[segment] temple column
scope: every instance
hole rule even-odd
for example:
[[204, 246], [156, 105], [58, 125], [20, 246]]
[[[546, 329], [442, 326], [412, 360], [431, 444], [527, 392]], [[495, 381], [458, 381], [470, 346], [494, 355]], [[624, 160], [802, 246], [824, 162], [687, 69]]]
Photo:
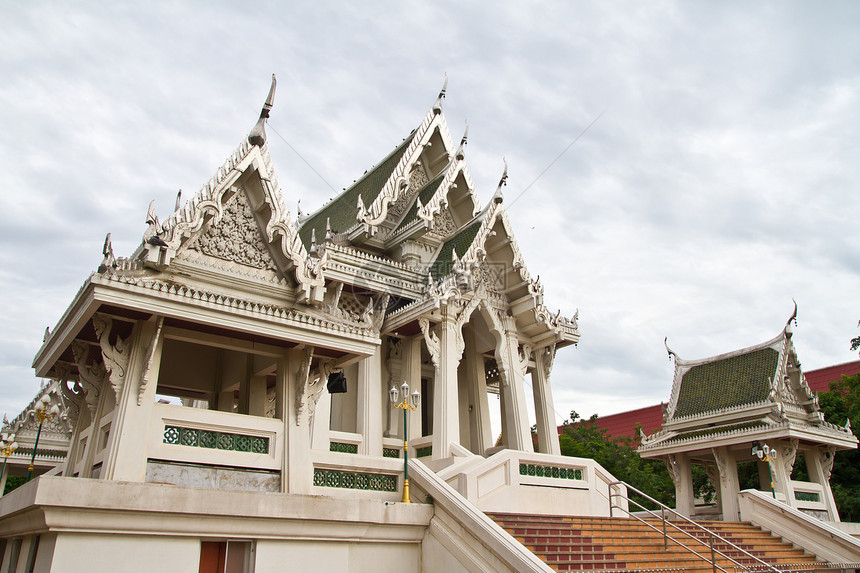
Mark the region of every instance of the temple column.
[[502, 351], [497, 353], [497, 362], [499, 366], [501, 378], [501, 391], [505, 414], [502, 422], [505, 429], [506, 447], [510, 449], [530, 452], [534, 451], [528, 419], [524, 388], [524, 375], [519, 363], [519, 352], [515, 318], [508, 316], [502, 316], [502, 322], [504, 329], [504, 334], [501, 341]]
[[830, 480], [834, 459], [834, 449], [831, 447], [819, 447], [805, 451], [804, 455], [806, 462], [810, 480], [821, 485], [823, 492], [823, 501], [827, 509], [828, 517], [831, 521], [839, 522], [840, 518], [835, 502], [830, 485]]
[[[330, 446], [330, 437], [329, 437], [331, 413], [331, 395], [326, 388], [322, 389], [315, 407], [314, 413], [310, 421], [311, 427], [311, 449], [328, 451]], [[319, 383], [327, 386], [327, 378], [323, 377]]]
[[538, 446], [540, 452], [555, 455], [561, 455], [552, 394], [550, 383], [550, 375], [555, 353], [555, 345], [535, 350], [535, 367], [532, 377]]
[[265, 416], [266, 408], [267, 381], [265, 376], [252, 375], [249, 379], [248, 414], [261, 417]]
[[694, 511], [694, 498], [691, 465], [689, 457], [684, 452], [668, 456], [666, 463], [676, 489], [676, 511], [681, 515], [688, 518], [692, 518]]
[[311, 494], [313, 475], [313, 468], [310, 456], [310, 432], [306, 424], [310, 423], [306, 414], [299, 412], [298, 404], [297, 387], [307, 375], [309, 356], [310, 352], [306, 349], [294, 348], [284, 352], [277, 360], [276, 391], [276, 414], [282, 415], [284, 435], [282, 457], [282, 473], [281, 486], [282, 492]]
[[[154, 406], [163, 345], [162, 318], [138, 323], [132, 338], [131, 351], [127, 369], [129, 373], [118, 394], [114, 417], [100, 477], [112, 480], [144, 482], [146, 477], [148, 439], [143, 439], [150, 434], [150, 423]], [[97, 434], [98, 424], [95, 424], [90, 440]], [[112, 392], [110, 385], [105, 383], [105, 392]], [[131, 373], [141, 373], [136, 378]]]
[[[421, 372], [422, 368], [422, 346], [420, 337], [402, 338], [402, 358], [401, 375], [403, 379], [400, 383], [407, 382], [412, 392], [417, 391], [421, 392], [422, 380]], [[408, 436], [412, 439], [422, 437], [422, 408], [420, 407], [408, 414]], [[402, 413], [400, 409], [390, 408], [400, 414], [397, 418], [397, 428], [401, 431], [398, 435], [402, 438]], [[427, 398], [423, 395], [422, 401]]]
[[482, 456], [486, 450], [493, 446], [489, 412], [489, 408], [484, 361], [483, 356], [477, 351], [474, 333], [467, 325], [463, 334], [465, 343], [464, 370], [464, 382], [468, 390], [467, 418], [469, 422], [469, 442], [471, 451]]
[[460, 433], [459, 406], [459, 395], [457, 370], [460, 357], [457, 348], [457, 339], [456, 326], [453, 314], [446, 309], [439, 327], [439, 364], [436, 369], [433, 411], [434, 422], [433, 427], [432, 456], [433, 460], [451, 457], [451, 442], [459, 442]]
[[739, 488], [739, 484], [736, 459], [734, 453], [725, 446], [712, 449], [718, 467], [720, 476], [721, 494], [720, 498], [722, 515], [723, 521], [733, 522], [739, 520], [739, 504], [738, 500]]
[[356, 424], [357, 431], [363, 438], [357, 453], [381, 457], [383, 453], [383, 428], [382, 421], [383, 417], [382, 402], [383, 398], [387, 399], [387, 387], [383, 393], [381, 375], [381, 347], [377, 347], [374, 354], [364, 359], [358, 365], [358, 382]]
[[770, 465], [773, 473], [774, 488], [778, 495], [781, 494], [784, 498], [785, 503], [793, 507], [796, 505], [793, 487], [791, 484], [791, 475], [798, 447], [798, 440], [794, 439], [787, 442], [777, 443], [775, 447], [777, 451], [778, 455]]

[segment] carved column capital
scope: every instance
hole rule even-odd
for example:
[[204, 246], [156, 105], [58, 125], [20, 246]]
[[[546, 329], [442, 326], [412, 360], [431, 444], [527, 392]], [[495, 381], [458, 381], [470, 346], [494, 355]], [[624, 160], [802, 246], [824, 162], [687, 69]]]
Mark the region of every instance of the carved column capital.
[[313, 358], [314, 348], [312, 345], [305, 348], [303, 357], [296, 373], [296, 403], [295, 407], [296, 415], [296, 425], [300, 427], [304, 411], [307, 401], [309, 386], [310, 369]]
[[435, 370], [438, 374], [440, 367], [440, 355], [441, 347], [438, 335], [431, 329], [429, 319], [425, 317], [418, 318], [418, 321], [427, 347]]
[[125, 341], [117, 335], [115, 344], [110, 344], [110, 335], [112, 328], [112, 319], [107, 315], [97, 313], [92, 316], [93, 325], [97, 336], [104, 364], [109, 376], [109, 380], [117, 396], [120, 396], [126, 377], [130, 355], [130, 349]]

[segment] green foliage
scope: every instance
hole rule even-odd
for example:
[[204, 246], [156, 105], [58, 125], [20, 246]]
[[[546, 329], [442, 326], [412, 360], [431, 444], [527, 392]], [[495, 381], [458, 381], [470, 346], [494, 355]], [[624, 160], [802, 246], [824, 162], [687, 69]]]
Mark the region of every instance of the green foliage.
[[26, 477], [22, 476], [8, 476], [5, 486], [4, 495], [16, 489], [22, 485], [26, 482]]
[[[836, 454], [831, 479], [831, 485], [835, 501], [842, 521], [860, 522], [860, 451], [856, 450], [841, 451]], [[827, 422], [843, 426], [849, 418], [854, 435], [860, 437], [860, 373], [850, 376], [843, 376], [841, 381], [830, 382], [830, 391], [819, 395], [819, 402]], [[860, 346], [860, 340], [855, 339], [858, 346]]]
[[[593, 459], [618, 479], [626, 482], [666, 505], [674, 508], [675, 488], [670, 476], [663, 462], [659, 460], [641, 458], [636, 451], [636, 441], [628, 436], [612, 438], [596, 424], [597, 414], [586, 420], [582, 420], [576, 412], [571, 412], [571, 419], [564, 424], [559, 439], [562, 455]], [[704, 470], [694, 467], [693, 478], [697, 493], [706, 497], [713, 497], [713, 493]], [[654, 508], [651, 504], [641, 500], [637, 500], [647, 507]]]

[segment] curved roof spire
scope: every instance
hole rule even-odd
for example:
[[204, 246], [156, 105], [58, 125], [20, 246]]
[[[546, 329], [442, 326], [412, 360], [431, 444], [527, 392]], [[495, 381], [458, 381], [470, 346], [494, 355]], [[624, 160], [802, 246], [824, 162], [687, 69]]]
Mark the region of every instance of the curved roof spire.
[[505, 158], [503, 157], [504, 166], [504, 170], [496, 191], [493, 196], [492, 202], [497, 203], [501, 203], [503, 200], [502, 186], [506, 186], [507, 182], [508, 174], [508, 165]]
[[448, 78], [447, 73], [445, 73], [443, 86], [432, 108], [434, 113], [438, 114], [442, 112], [441, 102], [446, 96], [447, 87], [448, 83]]
[[465, 126], [465, 130], [460, 142], [459, 146], [455, 154], [456, 159], [462, 161], [464, 158], [464, 149], [467, 143], [469, 127], [468, 121], [466, 121]]
[[673, 356], [677, 359], [677, 354], [672, 350], [670, 348], [667, 343], [668, 337], [664, 337], [664, 346], [670, 358], [670, 360]]
[[275, 74], [272, 74], [272, 81], [268, 96], [263, 106], [259, 119], [248, 135], [248, 142], [252, 145], [262, 147], [266, 141], [266, 135], [264, 126], [267, 118], [269, 117], [269, 113], [272, 108], [276, 86], [276, 79]]
[[796, 319], [798, 308], [796, 301], [793, 298], [792, 300], [794, 304], [794, 308], [792, 314], [788, 320], [784, 329], [785, 332], [790, 333], [791, 329], [792, 321], [796, 327], [797, 323]]

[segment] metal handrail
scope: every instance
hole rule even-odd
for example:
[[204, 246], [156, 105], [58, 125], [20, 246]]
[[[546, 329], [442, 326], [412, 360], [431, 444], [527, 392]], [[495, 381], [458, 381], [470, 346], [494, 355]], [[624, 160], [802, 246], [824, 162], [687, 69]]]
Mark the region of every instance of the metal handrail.
[[[716, 564], [715, 554], [719, 555], [737, 566], [735, 569], [748, 570], [748, 567], [742, 564], [720, 551], [714, 548], [714, 539], [717, 539], [762, 565], [755, 570], [766, 570], [778, 573], [783, 572], [724, 538], [679, 513], [636, 488], [622, 481], [608, 483], [609, 489], [610, 518], [612, 517], [614, 508], [618, 508], [652, 529], [660, 533], [659, 529], [638, 516], [634, 515], [627, 509], [613, 503], [613, 497], [623, 497], [628, 503], [632, 503], [656, 519], [661, 520], [664, 545], [664, 550], [668, 548], [668, 540], [672, 540], [676, 544], [701, 558], [712, 565], [712, 570], [716, 573], [717, 569], [725, 573], [730, 573], [725, 569]], [[696, 551], [666, 533], [667, 524], [679, 532], [707, 547], [712, 555], [710, 560]], [[666, 511], [672, 513], [683, 521], [708, 534], [709, 538], [709, 543], [692, 535], [666, 519], [665, 515]], [[613, 491], [613, 486], [624, 485], [627, 490], [631, 490], [650, 501], [658, 505], [661, 509], [660, 515], [648, 509], [625, 494]]]

